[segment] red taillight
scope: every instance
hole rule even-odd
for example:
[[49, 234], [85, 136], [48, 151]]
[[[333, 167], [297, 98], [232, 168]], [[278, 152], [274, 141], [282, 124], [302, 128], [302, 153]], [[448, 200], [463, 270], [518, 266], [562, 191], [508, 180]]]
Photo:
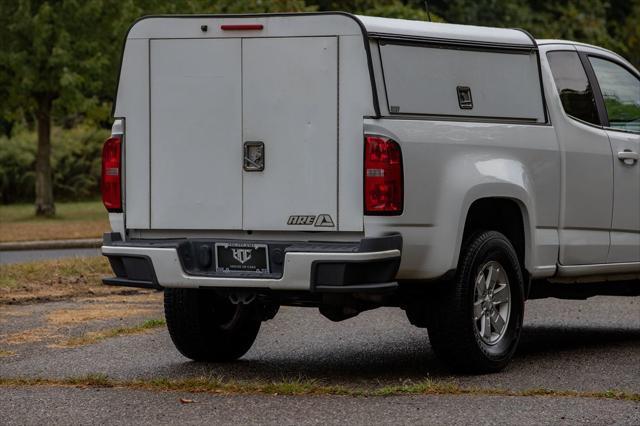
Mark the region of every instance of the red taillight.
[[403, 180], [402, 157], [401, 149], [397, 142], [381, 136], [365, 136], [364, 183], [364, 200], [365, 214], [372, 215], [400, 215], [403, 210]]
[[262, 30], [264, 25], [260, 24], [224, 24], [226, 25], [221, 25], [221, 29], [224, 31], [236, 31], [257, 30]]
[[113, 136], [104, 142], [102, 154], [102, 165], [101, 188], [103, 203], [107, 210], [111, 212], [118, 212], [122, 211], [121, 191], [121, 136]]

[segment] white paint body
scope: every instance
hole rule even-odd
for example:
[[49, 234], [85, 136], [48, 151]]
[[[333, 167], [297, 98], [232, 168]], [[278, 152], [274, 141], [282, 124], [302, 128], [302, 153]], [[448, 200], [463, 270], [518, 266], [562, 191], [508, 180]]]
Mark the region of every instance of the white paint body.
[[[124, 213], [110, 214], [112, 226], [125, 240], [152, 238], [204, 238], [351, 241], [398, 232], [403, 236], [402, 260], [397, 279], [433, 280], [456, 268], [467, 214], [473, 202], [485, 198], [513, 199], [521, 209], [525, 230], [525, 267], [534, 278], [640, 276], [640, 166], [626, 167], [612, 153], [622, 148], [640, 152], [640, 135], [586, 125], [565, 115], [544, 53], [567, 49], [594, 50], [617, 61], [624, 61], [612, 52], [572, 43], [547, 41], [539, 46], [522, 31], [330, 14], [301, 15], [238, 17], [162, 17], [139, 20], [127, 35], [115, 109], [114, 133], [124, 134]], [[400, 143], [404, 164], [404, 212], [398, 216], [368, 216], [363, 213], [363, 134], [384, 135]], [[144, 254], [151, 258], [160, 284], [165, 287], [234, 286], [308, 289], [308, 268], [315, 255], [287, 255], [283, 279], [270, 281], [191, 277], [182, 272], [174, 249], [104, 247], [106, 254]], [[265, 145], [265, 172], [243, 171], [243, 142], [262, 141]], [[288, 216], [330, 214], [335, 226], [287, 225]], [[455, 86], [472, 86], [474, 110], [459, 110]], [[473, 51], [412, 44], [424, 40], [481, 47]], [[222, 31], [221, 24], [263, 24], [261, 31]], [[504, 52], [482, 52], [484, 45], [504, 46]], [[401, 40], [396, 44], [378, 41], [385, 35]], [[407, 84], [406, 70], [415, 70], [415, 80]]]

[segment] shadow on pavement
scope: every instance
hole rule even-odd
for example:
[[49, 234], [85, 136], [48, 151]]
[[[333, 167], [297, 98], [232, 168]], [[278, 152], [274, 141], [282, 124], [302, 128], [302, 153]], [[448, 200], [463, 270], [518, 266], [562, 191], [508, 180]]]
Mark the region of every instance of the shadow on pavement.
[[525, 358], [529, 355], [536, 354], [552, 354], [561, 351], [578, 351], [590, 349], [601, 349], [605, 350], [616, 347], [633, 347], [637, 348], [636, 357], [640, 362], [640, 329], [597, 327], [531, 326], [524, 328], [517, 355], [518, 358]]
[[[349, 342], [335, 342], [322, 348], [315, 347], [289, 354], [280, 352], [274, 354], [250, 352], [245, 358], [230, 364], [213, 364], [190, 362], [172, 365], [173, 374], [213, 374], [228, 378], [264, 380], [305, 378], [321, 380], [328, 383], [401, 383], [408, 380], [417, 381], [426, 378], [461, 378], [465, 376], [453, 376], [435, 356], [429, 344], [425, 334], [425, 340], [413, 339], [397, 342], [381, 340], [378, 345], [360, 349]], [[589, 327], [529, 326], [524, 328], [519, 350], [511, 364], [505, 371], [492, 376], [516, 376], [525, 377], [532, 373], [532, 363], [538, 366], [535, 370], [545, 369], [550, 375], [567, 374], [574, 368], [588, 368], [593, 365], [595, 370], [603, 370], [621, 360], [623, 365], [640, 362], [640, 329]]]

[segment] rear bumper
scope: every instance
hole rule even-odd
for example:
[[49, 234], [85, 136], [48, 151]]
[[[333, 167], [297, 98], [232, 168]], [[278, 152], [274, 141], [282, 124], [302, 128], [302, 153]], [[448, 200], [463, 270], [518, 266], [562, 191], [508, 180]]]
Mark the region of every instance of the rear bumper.
[[320, 293], [333, 292], [381, 292], [393, 290], [397, 287], [395, 279], [400, 263], [403, 238], [398, 234], [375, 238], [367, 238], [351, 243], [285, 242], [258, 241], [274, 247], [274, 251], [281, 250], [283, 256], [275, 273], [264, 276], [247, 274], [219, 273], [208, 271], [198, 267], [197, 262], [189, 253], [198, 253], [200, 248], [220, 241], [195, 239], [167, 240], [147, 240], [119, 241], [110, 234], [105, 234], [102, 254], [109, 258], [115, 277], [102, 280], [107, 285], [149, 288], [233, 288], [307, 291]]

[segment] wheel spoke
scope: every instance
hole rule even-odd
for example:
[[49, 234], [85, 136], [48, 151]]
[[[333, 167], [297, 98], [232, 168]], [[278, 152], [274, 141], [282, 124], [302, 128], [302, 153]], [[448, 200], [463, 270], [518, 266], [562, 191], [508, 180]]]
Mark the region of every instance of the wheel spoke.
[[478, 320], [481, 317], [482, 313], [482, 302], [481, 300], [479, 301], [474, 302], [473, 310], [474, 320]]
[[491, 321], [489, 315], [485, 312], [483, 319], [483, 324], [482, 335], [487, 339], [489, 339], [491, 335]]
[[486, 285], [485, 278], [482, 272], [478, 275], [476, 282], [476, 287], [478, 292], [478, 296], [482, 296], [486, 291], [487, 289]]
[[502, 285], [497, 287], [494, 291], [492, 300], [494, 305], [499, 305], [508, 301], [509, 299], [508, 288], [506, 284], [502, 284]]
[[501, 333], [505, 323], [503, 319], [497, 311], [494, 311], [490, 318], [490, 321], [497, 333]]
[[488, 291], [492, 290], [493, 286], [495, 282], [495, 268], [493, 265], [489, 265], [486, 277], [485, 286], [486, 290]]
[[493, 291], [497, 283], [499, 278], [500, 272], [499, 268], [497, 267], [493, 264], [489, 265], [489, 270], [487, 276], [487, 290], [489, 291]]

